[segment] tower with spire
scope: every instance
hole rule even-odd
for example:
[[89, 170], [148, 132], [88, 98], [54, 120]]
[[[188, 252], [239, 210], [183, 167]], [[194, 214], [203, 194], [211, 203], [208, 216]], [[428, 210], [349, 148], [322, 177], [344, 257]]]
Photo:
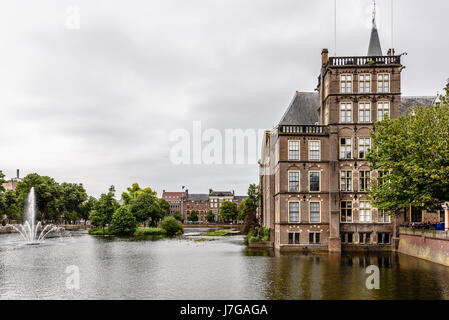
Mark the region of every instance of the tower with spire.
[[[386, 55], [382, 52], [379, 34], [376, 24], [376, 10], [374, 1], [371, 35], [366, 55], [340, 56], [329, 57], [328, 49], [322, 49], [321, 66], [316, 92], [297, 92], [287, 110], [276, 128], [266, 131], [262, 145], [259, 182], [261, 195], [260, 216], [264, 226], [269, 229], [274, 248], [282, 251], [301, 250], [338, 252], [344, 250], [391, 250], [398, 242], [398, 227], [410, 212], [393, 219], [385, 212], [373, 207], [369, 194], [370, 184], [383, 174], [371, 169], [365, 157], [373, 144], [371, 137], [375, 122], [385, 119], [398, 117], [418, 100], [401, 97], [401, 73], [404, 68], [401, 62], [401, 56], [395, 54], [393, 49], [389, 49]], [[365, 42], [358, 45], [365, 54]], [[421, 99], [420, 103], [428, 104], [427, 99]]]
[[381, 48], [379, 36], [376, 24], [376, 4], [375, 0], [373, 2], [374, 6], [372, 20], [372, 26], [367, 56], [382, 56], [382, 50]]

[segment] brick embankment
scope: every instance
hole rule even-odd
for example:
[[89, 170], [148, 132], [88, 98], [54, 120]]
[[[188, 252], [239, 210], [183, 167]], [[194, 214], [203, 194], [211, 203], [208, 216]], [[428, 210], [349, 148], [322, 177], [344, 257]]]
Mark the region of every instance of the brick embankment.
[[398, 252], [448, 266], [449, 266], [449, 232], [438, 231], [434, 230], [419, 230], [407, 228], [400, 228], [400, 236]]

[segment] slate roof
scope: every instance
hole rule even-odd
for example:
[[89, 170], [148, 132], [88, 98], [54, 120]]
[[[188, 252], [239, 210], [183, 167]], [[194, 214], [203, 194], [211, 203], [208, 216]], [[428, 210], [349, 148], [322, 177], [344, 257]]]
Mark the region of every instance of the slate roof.
[[435, 101], [437, 97], [435, 96], [403, 96], [401, 100], [401, 115], [405, 115], [408, 109], [418, 106], [428, 106], [434, 104]]
[[229, 191], [216, 191], [210, 190], [209, 195], [210, 196], [234, 196], [234, 193]]
[[380, 43], [380, 41], [377, 28], [374, 17], [372, 23], [372, 28], [370, 38], [368, 52], [367, 56], [383, 56], [382, 51]]
[[[278, 125], [313, 125], [318, 122], [318, 117], [319, 97], [317, 92], [296, 92], [294, 97]], [[401, 96], [401, 115], [404, 115], [409, 108], [417, 106], [425, 106], [432, 105], [437, 97], [435, 96]]]
[[279, 124], [282, 125], [312, 125], [318, 122], [318, 117], [319, 97], [317, 92], [299, 92], [297, 91], [291, 103], [287, 110], [284, 114]]
[[208, 201], [209, 197], [209, 195], [207, 194], [188, 194], [188, 201], [198, 201], [198, 200], [202, 202]]

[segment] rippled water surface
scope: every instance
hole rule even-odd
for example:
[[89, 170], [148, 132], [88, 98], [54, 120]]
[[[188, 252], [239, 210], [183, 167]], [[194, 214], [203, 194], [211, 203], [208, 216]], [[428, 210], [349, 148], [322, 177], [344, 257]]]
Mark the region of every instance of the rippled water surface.
[[[333, 255], [325, 254], [311, 255], [297, 254], [281, 255], [274, 252], [249, 250], [242, 244], [243, 236], [235, 235], [218, 238], [213, 241], [196, 242], [187, 238], [201, 236], [207, 229], [187, 228], [184, 238], [170, 239], [144, 239], [108, 238], [91, 236], [84, 232], [72, 232], [70, 237], [47, 239], [43, 244], [32, 246], [21, 244], [18, 234], [0, 235], [0, 299], [449, 299], [449, 268], [419, 259], [399, 254], [351, 254]], [[380, 267], [380, 290], [368, 290], [364, 284], [368, 276], [365, 272], [367, 266], [375, 264]], [[80, 268], [80, 290], [66, 288], [66, 268], [72, 265]]]

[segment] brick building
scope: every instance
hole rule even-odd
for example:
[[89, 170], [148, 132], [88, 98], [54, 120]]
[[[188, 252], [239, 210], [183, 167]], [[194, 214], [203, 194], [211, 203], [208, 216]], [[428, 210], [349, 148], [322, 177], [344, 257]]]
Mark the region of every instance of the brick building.
[[198, 221], [202, 221], [206, 222], [206, 216], [207, 212], [209, 209], [209, 199], [208, 194], [188, 194], [187, 199], [184, 206], [184, 215], [183, 213], [184, 220], [188, 220], [189, 214], [190, 216], [191, 211], [195, 211], [197, 213], [198, 217]]
[[162, 199], [166, 200], [170, 205], [170, 215], [172, 215], [177, 211], [181, 212], [182, 213], [184, 209], [183, 207], [183, 203], [187, 196], [187, 192], [167, 192], [163, 189], [162, 198]]
[[367, 248], [390, 249], [394, 238], [398, 236], [398, 225], [406, 221], [423, 221], [423, 215], [409, 208], [398, 219], [392, 219], [384, 212], [372, 207], [368, 194], [371, 180], [379, 177], [379, 172], [371, 172], [365, 157], [372, 144], [370, 134], [375, 122], [385, 117], [396, 118], [414, 106], [432, 104], [436, 97], [401, 97], [401, 73], [404, 68], [401, 62], [401, 55], [396, 55], [392, 48], [385, 57], [382, 52], [374, 17], [367, 56], [329, 57], [327, 49], [323, 49], [321, 56], [321, 70], [316, 91], [310, 93], [296, 92], [293, 100], [276, 128], [265, 132], [260, 163], [260, 188], [261, 194], [260, 213], [264, 225], [270, 229], [275, 248], [282, 250], [326, 250], [338, 252], [344, 249]]

